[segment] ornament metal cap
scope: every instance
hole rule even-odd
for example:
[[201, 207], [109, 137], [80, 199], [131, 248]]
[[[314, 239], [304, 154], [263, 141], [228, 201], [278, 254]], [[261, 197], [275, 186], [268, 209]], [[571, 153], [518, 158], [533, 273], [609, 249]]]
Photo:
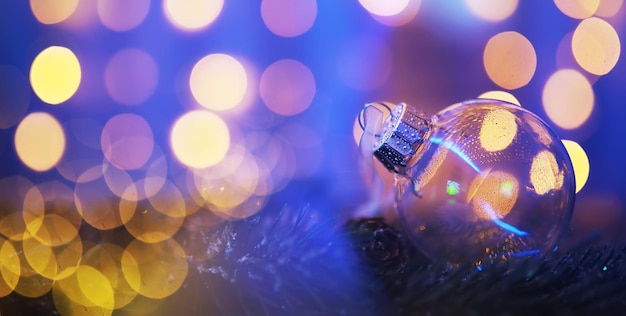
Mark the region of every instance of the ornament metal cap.
[[426, 114], [416, 110], [415, 108], [405, 103], [399, 103], [393, 108], [381, 127], [381, 133], [377, 135], [374, 145], [374, 156], [389, 170], [398, 174], [405, 167], [423, 143], [430, 129], [429, 119]]

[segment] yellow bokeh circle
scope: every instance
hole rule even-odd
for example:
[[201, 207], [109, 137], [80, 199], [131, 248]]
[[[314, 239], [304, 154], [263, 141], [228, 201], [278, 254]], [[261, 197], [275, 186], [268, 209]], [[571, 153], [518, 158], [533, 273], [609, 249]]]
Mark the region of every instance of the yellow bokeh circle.
[[54, 167], [60, 160], [65, 150], [66, 142], [65, 134], [61, 125], [54, 117], [49, 114], [41, 112], [34, 112], [25, 117], [19, 124], [15, 133], [14, 143], [18, 156], [23, 163], [35, 171], [46, 171]]
[[587, 155], [584, 149], [576, 142], [569, 140], [561, 140], [567, 151], [573, 166], [576, 184], [576, 194], [583, 188], [587, 181], [589, 176], [590, 170], [590, 163]]
[[573, 34], [572, 41], [572, 51], [575, 59], [582, 68], [591, 73], [597, 75], [602, 75], [606, 74], [614, 68], [620, 56], [621, 46], [619, 37], [615, 29], [607, 22], [599, 18], [593, 17], [582, 21], [577, 27]]
[[40, 52], [35, 58], [32, 63], [30, 71], [30, 79], [32, 87], [35, 93], [43, 102], [55, 105], [66, 101], [74, 95], [80, 85], [81, 77], [81, 69], [79, 61], [74, 53], [69, 48], [58, 46], [51, 46]]
[[492, 37], [487, 43], [484, 50], [483, 60], [485, 69], [490, 79], [499, 86], [506, 89], [517, 89], [529, 83], [535, 72], [537, 64], [537, 59], [535, 50], [531, 42], [521, 34], [513, 31], [499, 33]]
[[221, 161], [227, 153], [230, 143], [230, 134], [227, 126], [223, 119], [210, 111], [197, 110], [186, 113], [177, 120], [172, 128], [170, 136], [170, 143], [174, 153], [178, 160], [189, 167], [198, 168], [204, 168], [215, 165]]

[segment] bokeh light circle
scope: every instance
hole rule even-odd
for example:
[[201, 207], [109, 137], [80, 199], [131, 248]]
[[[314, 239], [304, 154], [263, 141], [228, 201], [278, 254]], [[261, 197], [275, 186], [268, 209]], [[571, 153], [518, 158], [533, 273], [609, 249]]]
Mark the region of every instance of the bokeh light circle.
[[284, 37], [295, 37], [301, 35], [309, 30], [313, 26], [317, 13], [317, 4], [316, 0], [300, 0], [296, 1], [288, 0], [263, 0], [261, 3], [261, 16], [264, 23], [273, 34]]
[[591, 16], [595, 13], [599, 6], [601, 0], [553, 0], [558, 9], [564, 14], [572, 18], [579, 19], [583, 19], [587, 18]]
[[12, 293], [19, 281], [21, 268], [20, 259], [15, 248], [9, 240], [1, 239], [0, 242], [0, 298], [4, 297]]
[[614, 17], [620, 10], [622, 6], [624, 1], [622, 0], [602, 0], [599, 5], [595, 13], [596, 16], [605, 17]]
[[73, 14], [77, 7], [79, 0], [57, 0], [53, 1], [45, 0], [30, 0], [30, 4], [31, 10], [38, 21], [44, 24], [55, 24], [64, 21]]
[[230, 135], [228, 127], [222, 118], [211, 112], [202, 110], [197, 110], [186, 113], [176, 121], [171, 130], [170, 137], [170, 144], [174, 153], [178, 160], [189, 167], [198, 168], [205, 168], [217, 164], [223, 159], [227, 152], [230, 144]]
[[10, 128], [16, 124], [26, 115], [30, 100], [30, 93], [27, 79], [25, 77], [16, 67], [7, 65], [0, 65], [0, 129]]
[[132, 289], [123, 276], [121, 264], [121, 259], [124, 249], [115, 244], [109, 243], [101, 243], [89, 249], [83, 256], [82, 265], [87, 265], [95, 268], [103, 274], [110, 283], [114, 291], [114, 308], [118, 309], [128, 304], [137, 296], [137, 292]]
[[112, 57], [107, 65], [105, 72], [105, 83], [107, 91], [116, 102], [126, 105], [138, 105], [144, 102], [152, 95], [156, 88], [159, 76], [157, 65], [153, 58], [147, 53], [138, 49], [131, 48], [125, 49], [117, 53]]
[[189, 80], [189, 85], [193, 96], [197, 102], [208, 109], [220, 111], [230, 109], [241, 103], [246, 93], [248, 86], [248, 78], [245, 67], [238, 60], [231, 56], [226, 54], [217, 53], [208, 55], [199, 60], [194, 66], [191, 72]]
[[589, 176], [590, 170], [590, 163], [587, 155], [585, 151], [577, 142], [570, 140], [561, 140], [564, 146], [568, 153], [573, 166], [576, 183], [576, 194], [583, 188], [587, 181]]
[[[120, 204], [121, 198], [112, 192], [102, 173], [103, 169], [103, 165], [97, 165], [82, 172], [78, 177], [74, 191], [74, 202], [79, 213], [86, 223], [99, 230], [109, 230], [120, 226], [124, 224], [118, 211]], [[134, 209], [137, 205], [131, 203], [134, 199], [125, 200], [125, 206]], [[131, 190], [135, 186], [131, 186], [127, 191]], [[127, 196], [132, 193], [126, 192]]]
[[178, 28], [188, 31], [194, 31], [203, 29], [212, 23], [219, 15], [222, 9], [224, 2], [223, 0], [163, 0], [163, 9], [169, 21]]
[[488, 91], [478, 96], [478, 98], [491, 99], [493, 99], [508, 102], [516, 105], [521, 106], [521, 104], [517, 98], [512, 94], [505, 91], [495, 90], [493, 91]]
[[301, 113], [309, 107], [315, 95], [316, 88], [315, 79], [311, 71], [305, 65], [298, 61], [290, 59], [283, 59], [272, 64], [264, 71], [260, 81], [260, 95], [266, 106], [273, 112], [285, 116], [291, 116]]
[[123, 273], [129, 285], [138, 293], [146, 297], [157, 299], [162, 299], [175, 293], [180, 287], [186, 279], [188, 272], [188, 264], [184, 251], [178, 243], [173, 239], [169, 239], [159, 243], [147, 244], [137, 240], [132, 241], [126, 248], [122, 256], [121, 263]]
[[506, 89], [516, 89], [526, 85], [532, 78], [535, 72], [537, 64], [537, 59], [534, 47], [527, 38], [517, 32], [510, 31], [500, 33], [492, 37], [487, 43], [484, 50], [483, 60], [485, 69], [490, 79], [499, 86]]
[[377, 0], [359, 0], [359, 3], [369, 12], [375, 15], [384, 16], [392, 16], [400, 13], [409, 5], [409, 0], [387, 0], [383, 1]]
[[544, 109], [549, 118], [558, 126], [565, 129], [574, 129], [580, 126], [587, 121], [592, 112], [594, 104], [594, 94], [591, 86], [587, 79], [576, 70], [568, 69], [563, 69], [556, 72], [550, 76], [545, 85], [543, 90], [542, 99]]
[[474, 15], [483, 20], [491, 22], [497, 22], [505, 20], [513, 14], [517, 8], [518, 4], [518, 0], [501, 0], [497, 1], [485, 0], [466, 0], [464, 1]]
[[32, 182], [24, 177], [19, 175], [6, 177], [0, 179], [0, 205], [3, 209], [0, 213], [0, 233], [4, 238], [8, 238], [15, 241], [21, 241], [26, 238], [32, 238], [31, 232], [36, 232], [42, 222], [36, 218], [39, 216], [31, 214], [41, 214], [45, 213], [43, 197], [37, 186], [34, 186]]
[[147, 16], [150, 6], [150, 0], [98, 0], [97, 6], [98, 16], [103, 25], [112, 30], [120, 32], [130, 30], [138, 26]]
[[78, 60], [74, 53], [68, 48], [59, 46], [50, 46], [39, 53], [35, 58], [32, 63], [30, 71], [30, 81], [35, 94], [44, 102], [55, 105], [64, 102], [74, 95], [78, 88], [81, 80], [81, 68]]
[[609, 72], [617, 63], [620, 56], [621, 48], [620, 40], [618, 35], [614, 28], [607, 22], [599, 18], [594, 17], [581, 21], [573, 33], [572, 42], [572, 52], [577, 62], [582, 68], [591, 73], [597, 75], [603, 75]]
[[46, 171], [54, 167], [59, 161], [64, 153], [66, 142], [65, 133], [59, 122], [52, 115], [42, 112], [34, 112], [25, 117], [19, 124], [15, 133], [15, 137], [14, 142], [17, 153], [21, 161], [30, 168], [36, 171]]
[[[81, 238], [77, 236], [69, 242], [65, 244], [53, 247], [42, 242], [36, 238], [32, 238], [24, 239], [22, 243], [22, 248], [23, 254], [29, 265], [33, 269], [40, 275], [49, 279], [54, 280], [64, 279], [74, 273], [81, 260], [83, 249], [83, 244]], [[41, 228], [39, 233], [43, 240], [50, 239], [51, 235], [45, 228]]]
[[152, 129], [145, 119], [138, 115], [134, 114], [118, 114], [107, 121], [102, 131], [101, 140], [102, 151], [106, 159], [117, 168], [125, 170], [130, 170], [140, 168], [147, 162], [151, 155], [154, 147], [154, 142]]

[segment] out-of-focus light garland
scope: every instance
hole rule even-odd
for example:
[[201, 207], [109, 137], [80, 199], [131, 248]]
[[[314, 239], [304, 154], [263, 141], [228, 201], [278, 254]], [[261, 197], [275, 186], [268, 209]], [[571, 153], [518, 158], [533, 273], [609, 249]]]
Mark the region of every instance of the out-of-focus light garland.
[[[532, 108], [529, 95], [538, 95], [535, 110], [573, 140], [563, 141], [575, 168], [577, 193], [593, 178], [593, 152], [587, 152], [575, 132], [589, 129], [601, 103], [593, 84], [619, 67], [625, 11], [622, 0], [555, 1], [548, 6], [568, 18], [572, 27], [552, 42], [554, 56], [544, 57], [546, 44], [536, 41], [543, 31], [526, 26], [512, 30], [523, 3], [516, 1], [461, 0], [453, 12], [440, 9], [447, 4], [415, 0], [365, 0], [333, 7], [314, 0], [264, 0], [253, 10], [237, 10], [235, 2], [220, 0], [133, 0], [57, 0], [29, 0], [30, 29], [48, 34], [34, 39], [19, 54], [30, 59], [0, 64], [0, 128], [10, 136], [18, 164], [6, 162], [0, 180], [0, 298], [14, 293], [35, 298], [50, 292], [60, 313], [109, 315], [120, 308], [130, 315], [148, 314], [159, 304], [147, 304], [145, 298], [160, 300], [179, 291], [192, 265], [211, 259], [194, 237], [224, 221], [250, 217], [266, 207], [272, 197], [289, 189], [291, 183], [319, 176], [355, 205], [364, 195], [352, 196], [363, 184], [357, 167], [344, 161], [358, 159], [349, 132], [358, 144], [361, 131], [356, 120], [340, 127], [335, 118], [350, 122], [360, 105], [372, 96], [405, 99], [402, 88], [410, 80], [401, 53], [415, 48], [405, 43], [421, 41], [412, 36], [437, 37], [462, 24], [472, 26], [471, 41], [479, 53], [462, 62], [481, 65], [487, 83], [466, 97], [493, 98]], [[491, 152], [507, 146], [511, 139], [489, 137], [494, 129], [514, 136], [515, 121], [502, 127], [491, 123], [503, 117], [490, 117], [483, 125], [480, 141]], [[533, 161], [533, 173], [540, 174], [553, 167], [553, 157], [538, 154]], [[517, 194], [516, 179], [503, 174], [492, 178], [494, 187], [506, 182], [513, 196]], [[430, 88], [439, 85], [438, 71], [426, 68], [421, 83]], [[609, 194], [608, 209], [622, 208], [620, 198]], [[334, 9], [351, 12], [344, 21], [332, 15]], [[553, 184], [536, 182], [535, 189], [548, 191]], [[367, 27], [365, 31], [350, 30], [354, 20]], [[83, 44], [92, 33], [103, 39]], [[160, 42], [160, 36], [178, 41], [172, 44]], [[545, 64], [548, 59], [557, 61], [555, 70]], [[437, 99], [435, 90], [423, 100]], [[0, 155], [11, 155], [7, 148], [0, 148]], [[235, 45], [227, 37], [242, 37]], [[610, 220], [624, 216], [611, 213]], [[583, 199], [583, 207], [593, 204]]]

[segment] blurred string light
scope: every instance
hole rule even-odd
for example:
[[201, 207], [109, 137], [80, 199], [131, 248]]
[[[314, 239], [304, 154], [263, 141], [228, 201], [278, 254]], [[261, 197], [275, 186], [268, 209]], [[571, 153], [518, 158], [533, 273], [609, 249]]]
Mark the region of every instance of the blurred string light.
[[274, 113], [285, 116], [290, 116], [298, 114], [306, 110], [310, 105], [315, 95], [316, 90], [315, 79], [311, 71], [305, 65], [298, 61], [289, 59], [284, 59], [275, 62], [266, 68], [261, 77], [259, 91], [261, 97], [267, 107]]
[[12, 127], [21, 121], [26, 114], [29, 106], [30, 98], [30, 91], [27, 80], [20, 70], [13, 66], [7, 65], [0, 65], [0, 129], [6, 129]]
[[79, 0], [58, 0], [54, 1], [42, 0], [30, 0], [30, 4], [31, 10], [38, 21], [44, 24], [55, 24], [63, 21], [73, 14], [77, 7]]
[[264, 23], [270, 31], [276, 35], [284, 37], [295, 37], [304, 34], [313, 26], [317, 13], [317, 0], [301, 0], [297, 1], [285, 0], [263, 0], [261, 3], [261, 16]]
[[74, 95], [78, 88], [81, 80], [81, 68], [78, 60], [74, 53], [68, 48], [59, 46], [51, 46], [40, 52], [35, 58], [32, 63], [30, 71], [30, 81], [35, 94], [44, 102], [55, 105], [64, 102]]
[[185, 31], [199, 31], [209, 26], [219, 15], [223, 7], [224, 1], [222, 0], [163, 0], [163, 11], [170, 22], [175, 26]]
[[587, 181], [589, 176], [590, 169], [590, 165], [588, 157], [585, 151], [577, 142], [570, 140], [561, 140], [566, 149], [568, 153], [573, 166], [576, 182], [576, 194], [583, 188]]
[[520, 106], [521, 106], [521, 104], [517, 98], [512, 94], [505, 91], [495, 90], [493, 91], [489, 91], [485, 92], [478, 96], [478, 98], [492, 99], [504, 101]]
[[595, 13], [599, 6], [601, 0], [554, 0], [555, 4], [561, 12], [570, 17], [577, 19], [584, 19], [590, 17]]
[[537, 64], [537, 59], [534, 47], [530, 41], [520, 33], [512, 31], [500, 33], [492, 37], [487, 43], [484, 50], [483, 59], [485, 69], [490, 79], [499, 86], [506, 89], [516, 89], [524, 86], [528, 84], [532, 78], [535, 72]]
[[616, 64], [620, 55], [621, 47], [619, 37], [614, 28], [607, 22], [599, 18], [593, 17], [581, 21], [573, 33], [572, 44], [573, 55], [580, 66], [587, 71], [596, 75], [603, 75], [608, 73]]
[[60, 159], [65, 149], [65, 133], [59, 122], [52, 115], [42, 112], [34, 112], [25, 117], [19, 124], [15, 133], [14, 144], [18, 155], [22, 162], [30, 168], [36, 171], [46, 171], [54, 167]]
[[119, 32], [128, 31], [140, 25], [146, 17], [149, 10], [151, 1], [149, 0], [135, 0], [131, 1], [125, 0], [97, 0], [97, 8], [98, 16], [103, 25], [112, 30]]
[[194, 65], [189, 78], [189, 86], [193, 96], [199, 104], [211, 110], [221, 111], [231, 109], [240, 104], [244, 99], [248, 86], [248, 76], [244, 67], [238, 60], [231, 56], [226, 54], [217, 53], [208, 55], [202, 58]]
[[[578, 71], [571, 69], [563, 69], [557, 71], [551, 75], [545, 84], [542, 96], [543, 107], [551, 121], [552, 121], [558, 126], [565, 129], [574, 129], [579, 127], [587, 121], [591, 114], [594, 106], [594, 93], [588, 80]], [[567, 94], [562, 92], [567, 90]]]
[[499, 22], [504, 20], [508, 18], [516, 11], [518, 4], [518, 0], [503, 0], [499, 1], [481, 0], [464, 0], [465, 3], [469, 8], [472, 14], [481, 19], [490, 22]]
[[105, 70], [105, 85], [108, 92], [115, 101], [123, 105], [129, 105], [131, 106], [143, 104], [154, 92], [157, 86], [159, 74], [157, 64], [149, 54], [142, 50], [132, 48], [128, 48], [120, 51], [113, 56], [109, 61]]

